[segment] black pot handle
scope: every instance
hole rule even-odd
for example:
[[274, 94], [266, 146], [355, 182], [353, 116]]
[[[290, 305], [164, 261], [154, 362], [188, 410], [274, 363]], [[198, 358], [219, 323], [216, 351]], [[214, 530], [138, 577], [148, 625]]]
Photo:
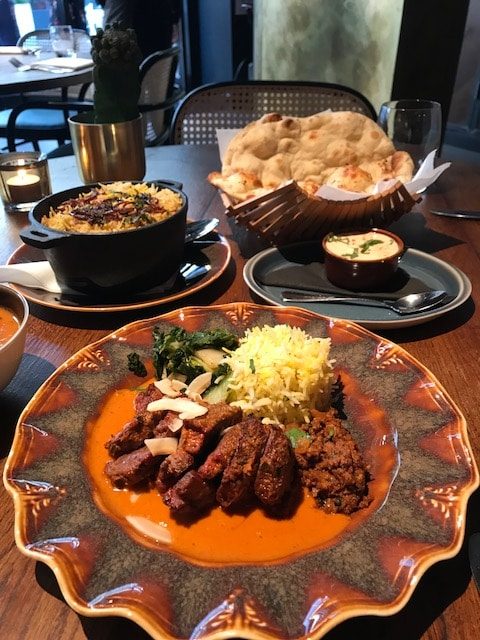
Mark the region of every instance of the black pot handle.
[[60, 233], [50, 230], [45, 230], [45, 231], [32, 227], [28, 227], [20, 232], [20, 237], [25, 244], [30, 245], [37, 248], [44, 249], [50, 248], [56, 246], [65, 241], [69, 238], [69, 235], [64, 233]]
[[183, 186], [183, 183], [177, 181], [166, 179], [160, 179], [152, 181], [153, 184], [162, 185], [169, 185], [180, 190], [182, 190]]

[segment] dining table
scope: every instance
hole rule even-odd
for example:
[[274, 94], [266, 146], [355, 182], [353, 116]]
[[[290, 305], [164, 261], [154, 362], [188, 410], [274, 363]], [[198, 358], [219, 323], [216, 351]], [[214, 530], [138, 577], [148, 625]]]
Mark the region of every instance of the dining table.
[[[265, 241], [227, 216], [218, 192], [207, 180], [207, 175], [221, 166], [216, 146], [166, 145], [146, 149], [146, 180], [168, 179], [181, 182], [189, 202], [188, 216], [192, 221], [216, 217], [220, 220], [218, 230], [231, 246], [231, 260], [221, 276], [208, 286], [180, 300], [145, 308], [126, 309], [107, 313], [83, 313], [30, 303], [25, 352], [16, 376], [0, 395], [0, 454], [2, 471], [11, 446], [19, 415], [43, 382], [63, 363], [80, 349], [132, 321], [153, 317], [180, 307], [205, 306], [242, 301], [267, 304], [252, 293], [242, 274], [246, 261], [269, 246]], [[408, 247], [428, 253], [460, 269], [472, 283], [472, 293], [461, 306], [426, 323], [392, 329], [375, 329], [376, 333], [404, 348], [437, 378], [465, 416], [470, 442], [476, 459], [480, 460], [479, 382], [480, 378], [480, 314], [475, 310], [480, 301], [480, 221], [440, 217], [431, 213], [432, 208], [480, 209], [480, 166], [455, 160], [412, 209], [388, 228], [402, 237]], [[130, 619], [117, 617], [84, 617], [74, 612], [65, 602], [53, 571], [45, 565], [21, 554], [14, 541], [14, 505], [11, 497], [2, 486], [0, 493], [0, 637], [10, 640], [110, 640], [132, 640], [150, 637]], [[480, 529], [480, 493], [478, 489], [470, 498], [466, 512], [464, 541], [456, 557], [435, 563], [422, 576], [407, 603], [399, 612], [389, 616], [363, 616], [344, 621], [327, 634], [328, 640], [417, 640], [472, 640], [479, 636], [480, 593], [472, 578], [468, 556], [468, 539]], [[28, 223], [27, 213], [8, 214], [0, 209], [0, 264], [4, 264], [22, 243], [18, 234]], [[48, 160], [53, 192], [81, 184], [73, 156]], [[84, 82], [90, 71], [51, 77], [36, 71], [24, 78], [44, 86], [61, 82]], [[0, 58], [0, 87], [21, 90], [19, 74]]]
[[26, 65], [38, 63], [47, 58], [51, 58], [55, 54], [46, 52], [40, 55], [24, 54], [15, 54], [14, 56], [7, 54], [0, 54], [0, 96], [4, 96], [56, 89], [63, 89], [71, 86], [82, 85], [92, 81], [92, 67], [87, 67], [77, 70], [69, 70], [62, 73], [55, 73], [43, 70], [36, 70], [20, 71], [10, 62], [10, 58], [15, 57], [22, 63]]

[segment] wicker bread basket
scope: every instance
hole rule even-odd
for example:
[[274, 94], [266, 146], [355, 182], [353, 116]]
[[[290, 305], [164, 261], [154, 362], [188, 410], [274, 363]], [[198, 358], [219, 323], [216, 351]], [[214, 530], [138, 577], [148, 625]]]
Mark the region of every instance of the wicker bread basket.
[[320, 239], [328, 232], [346, 229], [358, 229], [372, 227], [384, 228], [409, 211], [421, 198], [418, 194], [410, 195], [403, 183], [398, 182], [385, 192], [353, 201], [336, 201], [311, 196], [299, 187], [295, 181], [291, 181], [276, 190], [245, 202], [235, 203], [225, 193], [220, 191], [221, 198], [226, 208], [227, 216], [234, 218], [235, 222], [253, 231], [273, 245], [281, 245], [301, 241]]

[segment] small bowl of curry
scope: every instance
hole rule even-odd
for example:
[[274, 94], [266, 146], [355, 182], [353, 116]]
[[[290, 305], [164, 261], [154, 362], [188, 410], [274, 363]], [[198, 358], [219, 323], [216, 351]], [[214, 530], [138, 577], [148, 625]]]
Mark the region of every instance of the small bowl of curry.
[[353, 291], [372, 291], [384, 285], [394, 274], [398, 267], [400, 259], [405, 250], [404, 242], [398, 235], [386, 230], [374, 228], [366, 230], [349, 231], [338, 233], [331, 233], [324, 237], [322, 245], [324, 251], [325, 269], [328, 280], [336, 286]]
[[7, 285], [0, 285], [0, 391], [6, 387], [15, 375], [19, 366], [24, 351], [27, 321], [29, 316], [29, 308], [26, 299], [19, 293]]

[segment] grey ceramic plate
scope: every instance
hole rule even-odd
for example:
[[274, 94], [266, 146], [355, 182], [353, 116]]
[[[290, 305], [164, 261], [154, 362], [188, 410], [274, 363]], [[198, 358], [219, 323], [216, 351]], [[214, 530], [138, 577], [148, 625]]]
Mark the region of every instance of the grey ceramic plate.
[[[324, 303], [296, 303], [295, 306], [329, 316], [353, 321], [371, 329], [393, 329], [421, 324], [443, 315], [463, 304], [471, 294], [471, 283], [465, 274], [458, 269], [435, 257], [415, 249], [407, 249], [399, 265], [409, 277], [417, 279], [424, 284], [426, 288], [446, 290], [449, 295], [448, 302], [429, 311], [403, 316], [387, 309], [355, 305]], [[293, 287], [263, 284], [264, 277], [290, 264], [289, 260], [275, 247], [259, 253], [248, 260], [244, 268], [244, 278], [251, 290], [264, 300], [276, 305], [284, 306], [281, 296], [281, 291]], [[318, 243], [309, 242], [297, 247], [303, 247], [302, 251], [304, 260], [318, 261]]]
[[[434, 563], [456, 555], [462, 543], [468, 498], [478, 485], [478, 472], [469, 443], [466, 420], [436, 378], [405, 350], [351, 322], [328, 318], [297, 308], [238, 303], [207, 307], [189, 307], [125, 326], [75, 354], [46, 381], [20, 416], [12, 449], [5, 467], [4, 481], [15, 502], [15, 539], [21, 551], [51, 566], [68, 603], [83, 616], [122, 615], [138, 623], [156, 639], [190, 638], [217, 640], [234, 637], [255, 640], [317, 640], [338, 623], [357, 615], [392, 615], [406, 603], [423, 573]], [[368, 486], [372, 504], [353, 515], [326, 514], [305, 497], [287, 520], [269, 517], [259, 509], [231, 516], [218, 509], [187, 527], [174, 522], [156, 491], [115, 491], [102, 472], [108, 457], [104, 442], [127, 421], [138, 379], [126, 371], [127, 354], [135, 349], [146, 359], [151, 355], [153, 327], [197, 330], [222, 327], [242, 335], [248, 327], [267, 325], [301, 326], [309, 335], [330, 337], [335, 368], [344, 383], [344, 406], [349, 426], [374, 476]]]

